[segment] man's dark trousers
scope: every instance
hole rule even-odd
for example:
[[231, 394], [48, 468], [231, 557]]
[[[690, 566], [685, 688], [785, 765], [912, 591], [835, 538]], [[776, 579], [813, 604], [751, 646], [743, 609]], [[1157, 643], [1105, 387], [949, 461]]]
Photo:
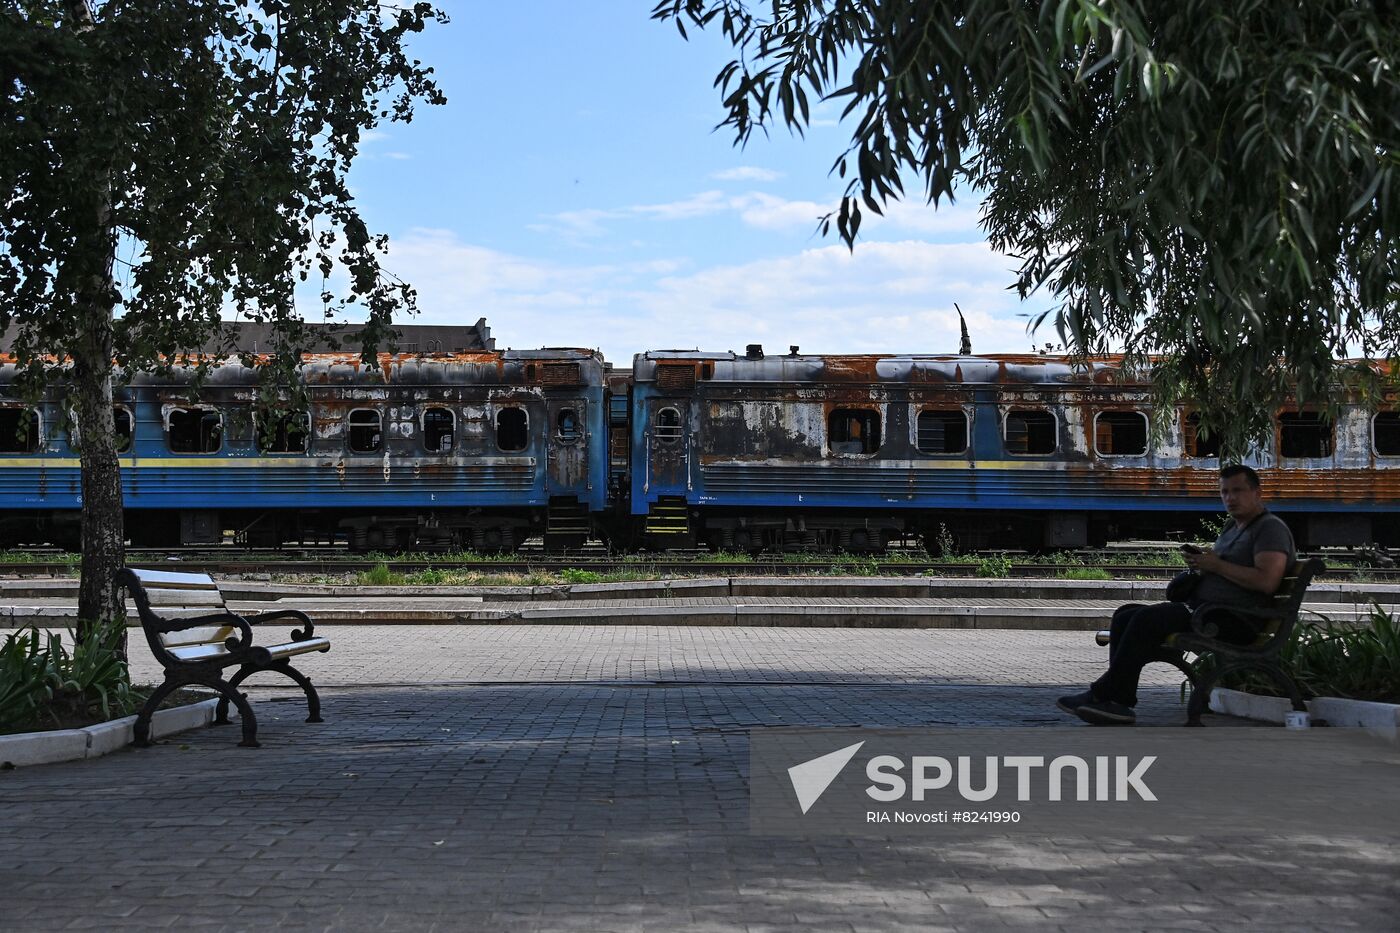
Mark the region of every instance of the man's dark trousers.
[[[1184, 602], [1164, 602], [1150, 605], [1128, 603], [1117, 610], [1112, 619], [1110, 633], [1110, 659], [1108, 671], [1090, 687], [1098, 700], [1109, 700], [1131, 707], [1137, 704], [1137, 689], [1141, 670], [1161, 648], [1169, 634], [1191, 631], [1192, 609]], [[1221, 640], [1243, 643], [1251, 642], [1257, 636], [1254, 628], [1238, 617], [1223, 611], [1212, 613], [1210, 621], [1219, 626]]]

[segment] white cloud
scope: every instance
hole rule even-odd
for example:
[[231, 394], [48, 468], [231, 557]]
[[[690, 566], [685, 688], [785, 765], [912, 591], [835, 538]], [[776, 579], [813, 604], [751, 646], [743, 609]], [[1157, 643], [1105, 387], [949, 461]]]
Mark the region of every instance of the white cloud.
[[395, 240], [384, 265], [417, 287], [423, 313], [415, 323], [469, 323], [485, 315], [501, 347], [588, 346], [601, 348], [608, 359], [625, 368], [636, 351], [671, 348], [736, 349], [760, 341], [777, 353], [796, 343], [809, 352], [955, 352], [960, 338], [954, 300], [964, 308], [977, 352], [1025, 352], [1031, 345], [1019, 301], [1005, 288], [1012, 280], [1011, 261], [980, 243], [932, 243], [914, 240], [860, 244], [853, 253], [838, 245], [821, 246], [780, 258], [698, 269], [684, 260], [585, 265], [565, 265], [516, 256], [463, 242], [449, 230], [419, 230]]
[[756, 181], [761, 182], [778, 180], [783, 177], [783, 173], [767, 169], [751, 166], [741, 166], [713, 173], [711, 177], [718, 180], [731, 181]]
[[[745, 225], [762, 230], [815, 231], [820, 218], [838, 209], [838, 199], [826, 204], [809, 200], [790, 200], [762, 192], [730, 194], [710, 189], [676, 201], [608, 209], [583, 209], [550, 215], [545, 222], [528, 226], [533, 231], [556, 234], [575, 240], [603, 237], [611, 233], [611, 225], [639, 219], [674, 221], [733, 213]], [[882, 216], [863, 211], [862, 232], [867, 237], [877, 231], [890, 229], [924, 235], [948, 242], [981, 242], [983, 237], [977, 226], [978, 202], [965, 200], [956, 204], [944, 203], [937, 208], [919, 201], [891, 202]]]

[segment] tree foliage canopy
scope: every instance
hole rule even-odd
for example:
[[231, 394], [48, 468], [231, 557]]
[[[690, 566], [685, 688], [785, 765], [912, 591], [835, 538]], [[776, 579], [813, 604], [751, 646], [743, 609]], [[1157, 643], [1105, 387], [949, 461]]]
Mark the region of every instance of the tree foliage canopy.
[[739, 54], [716, 78], [738, 143], [778, 122], [800, 132], [810, 121], [812, 100], [837, 100], [855, 125], [850, 146], [835, 159], [834, 172], [849, 181], [835, 218], [839, 235], [854, 247], [864, 210], [877, 213], [915, 176], [934, 206], [964, 186], [983, 200], [982, 225], [992, 245], [1021, 261], [1015, 288], [1024, 297], [1044, 288], [1057, 302], [1048, 315], [1069, 347], [1085, 355], [1127, 348], [1131, 364], [1155, 366], [1160, 409], [1187, 398], [1203, 406], [1203, 424], [1236, 453], [1270, 435], [1273, 411], [1290, 400], [1326, 405], [1339, 379], [1374, 393], [1373, 368], [1342, 363], [1347, 355], [1394, 360], [1400, 350], [1400, 184], [1396, 184], [1400, 131], [1400, 9], [1386, 0], [1310, 0], [1306, 3], [1194, 0], [804, 0], [660, 0], [652, 14], [679, 27], [719, 28]]
[[82, 310], [90, 303], [120, 309], [112, 330], [114, 358], [132, 371], [161, 367], [174, 353], [204, 344], [225, 311], [280, 324], [289, 348], [302, 337], [293, 304], [293, 288], [313, 275], [328, 279], [338, 264], [348, 273], [349, 288], [324, 298], [331, 314], [356, 301], [367, 310], [371, 343], [380, 339], [395, 307], [412, 306], [413, 291], [379, 268], [383, 239], [370, 236], [345, 183], [363, 133], [384, 119], [408, 121], [414, 99], [443, 102], [429, 69], [407, 56], [403, 40], [443, 15], [425, 1], [398, 7], [362, 0], [106, 0], [5, 0], [0, 3], [0, 191], [0, 331], [12, 323], [16, 355], [38, 367], [43, 354], [65, 354], [90, 324]]
[[[363, 133], [384, 120], [410, 120], [415, 101], [444, 102], [429, 69], [407, 55], [405, 40], [443, 15], [426, 1], [400, 6], [360, 0], [0, 0], [0, 332], [8, 331], [20, 369], [15, 390], [34, 398], [55, 378], [64, 383], [81, 432], [83, 561], [79, 593], [79, 619], [89, 623], [121, 614], [113, 576], [124, 562], [123, 496], [114, 435], [112, 365], [128, 372], [168, 370], [185, 352], [198, 351], [218, 332], [225, 311], [275, 325], [275, 357], [261, 366], [265, 401], [277, 403], [277, 384], [293, 385], [306, 332], [293, 304], [296, 286], [319, 273], [328, 317], [354, 302], [363, 306], [362, 351], [371, 361], [396, 308], [414, 308], [413, 289], [383, 272], [378, 259], [386, 241], [369, 233], [346, 184]], [[339, 267], [349, 280], [336, 295], [326, 284]]]

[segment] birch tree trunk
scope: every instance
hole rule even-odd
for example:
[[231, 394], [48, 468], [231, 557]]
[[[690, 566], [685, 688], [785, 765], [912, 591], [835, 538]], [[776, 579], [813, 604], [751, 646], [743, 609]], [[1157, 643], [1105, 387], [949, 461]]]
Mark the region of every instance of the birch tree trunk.
[[77, 639], [84, 640], [94, 623], [115, 618], [123, 610], [113, 578], [124, 565], [123, 495], [115, 434], [112, 382], [111, 308], [93, 304], [84, 309], [91, 330], [75, 354], [73, 374], [81, 452], [82, 528], [82, 550]]
[[[112, 329], [114, 308], [119, 294], [113, 276], [116, 242], [112, 219], [112, 191], [109, 177], [100, 183], [94, 194], [92, 225], [89, 235], [89, 249], [77, 252], [94, 264], [74, 309], [82, 322], [81, 333], [72, 347], [73, 388], [81, 450], [81, 520], [82, 550], [76, 640], [84, 641], [96, 623], [114, 619], [124, 611], [115, 585], [115, 575], [124, 565], [124, 522], [122, 489], [116, 444], [112, 384], [113, 354]], [[81, 34], [97, 27], [87, 0], [69, 0], [73, 29]], [[125, 638], [120, 647], [125, 654]]]

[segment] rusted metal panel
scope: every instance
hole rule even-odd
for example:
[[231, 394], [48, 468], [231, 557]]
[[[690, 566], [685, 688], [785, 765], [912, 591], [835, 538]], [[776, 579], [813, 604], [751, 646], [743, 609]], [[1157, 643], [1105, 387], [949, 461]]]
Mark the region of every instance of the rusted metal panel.
[[587, 484], [589, 443], [587, 401], [582, 399], [550, 400], [547, 407], [549, 431], [547, 466], [549, 487], [552, 493], [575, 492], [581, 484]]

